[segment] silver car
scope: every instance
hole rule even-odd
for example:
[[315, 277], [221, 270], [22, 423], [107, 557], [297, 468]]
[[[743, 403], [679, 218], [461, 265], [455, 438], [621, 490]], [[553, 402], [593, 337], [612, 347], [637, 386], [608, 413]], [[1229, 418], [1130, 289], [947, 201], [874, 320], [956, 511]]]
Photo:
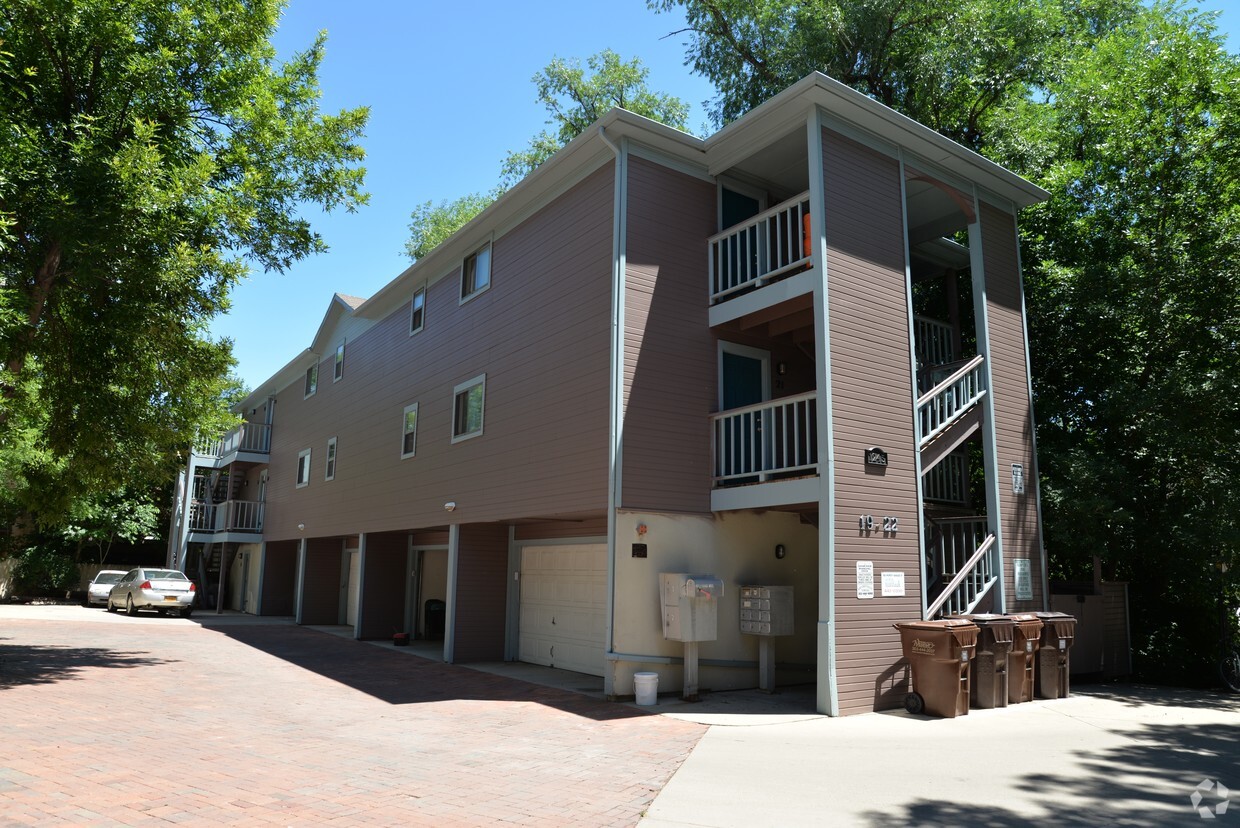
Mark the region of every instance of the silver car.
[[107, 600], [107, 610], [112, 613], [123, 607], [129, 616], [136, 615], [138, 609], [150, 609], [162, 614], [176, 613], [185, 618], [191, 617], [197, 586], [178, 570], [139, 567], [129, 571], [111, 588]]
[[85, 605], [89, 606], [106, 604], [111, 589], [126, 573], [120, 570], [102, 570], [97, 573], [87, 589]]

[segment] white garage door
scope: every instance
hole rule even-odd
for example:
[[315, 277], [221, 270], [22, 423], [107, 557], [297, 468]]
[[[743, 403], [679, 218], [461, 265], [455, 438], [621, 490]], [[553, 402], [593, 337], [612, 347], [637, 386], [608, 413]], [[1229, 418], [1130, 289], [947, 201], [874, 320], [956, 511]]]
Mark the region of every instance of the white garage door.
[[571, 545], [524, 546], [521, 551], [519, 660], [599, 676], [603, 676], [607, 573], [605, 544], [575, 544]]

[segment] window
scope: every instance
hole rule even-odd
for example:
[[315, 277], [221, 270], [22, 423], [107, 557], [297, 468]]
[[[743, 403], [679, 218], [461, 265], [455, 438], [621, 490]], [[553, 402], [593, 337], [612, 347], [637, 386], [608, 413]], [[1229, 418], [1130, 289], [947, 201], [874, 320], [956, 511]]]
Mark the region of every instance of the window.
[[307, 448], [299, 453], [298, 457], [297, 476], [297, 489], [308, 485], [310, 479], [311, 457], [311, 449]]
[[325, 481], [330, 481], [334, 479], [336, 467], [337, 445], [337, 437], [328, 438], [325, 462]]
[[403, 459], [415, 456], [418, 407], [418, 403], [405, 407], [403, 414], [403, 425], [401, 458]]
[[345, 344], [341, 343], [337, 348], [335, 354], [333, 372], [333, 382], [339, 381], [343, 376], [343, 371], [345, 352]]
[[486, 375], [484, 374], [457, 386], [454, 390], [453, 425], [452, 443], [481, 435], [483, 431], [483, 419]]
[[466, 258], [462, 270], [461, 299], [462, 303], [490, 287], [490, 268], [491, 246], [489, 243]]
[[411, 304], [410, 331], [408, 332], [412, 335], [422, 330], [424, 324], [425, 302], [425, 297], [426, 289], [423, 287], [417, 290], [413, 296]]
[[306, 370], [304, 398], [307, 398], [315, 394], [317, 390], [318, 372], [318, 364], [316, 363]]

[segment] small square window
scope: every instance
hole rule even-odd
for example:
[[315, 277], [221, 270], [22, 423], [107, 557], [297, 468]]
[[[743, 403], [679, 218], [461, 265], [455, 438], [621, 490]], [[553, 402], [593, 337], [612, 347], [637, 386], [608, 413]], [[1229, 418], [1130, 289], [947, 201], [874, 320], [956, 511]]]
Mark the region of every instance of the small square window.
[[405, 407], [403, 414], [403, 425], [401, 459], [415, 456], [416, 446], [417, 418], [418, 414], [418, 403]]
[[466, 258], [462, 269], [461, 302], [465, 301], [488, 288], [490, 283], [490, 268], [491, 246], [489, 243]]
[[297, 476], [296, 488], [301, 488], [309, 485], [311, 464], [311, 449], [307, 448], [299, 453], [298, 457]]
[[410, 334], [411, 335], [423, 330], [425, 309], [425, 299], [426, 289], [423, 287], [417, 290], [413, 296], [411, 303]]
[[486, 374], [484, 374], [457, 386], [454, 390], [453, 425], [452, 443], [481, 435], [483, 431], [483, 422]]
[[312, 396], [317, 392], [318, 372], [318, 364], [316, 363], [307, 369], [305, 379], [304, 399]]
[[327, 448], [325, 462], [325, 481], [330, 481], [334, 479], [336, 468], [337, 446], [337, 437], [331, 437], [327, 442]]
[[342, 379], [343, 375], [345, 352], [345, 344], [341, 343], [336, 350], [334, 359], [333, 376], [333, 383]]

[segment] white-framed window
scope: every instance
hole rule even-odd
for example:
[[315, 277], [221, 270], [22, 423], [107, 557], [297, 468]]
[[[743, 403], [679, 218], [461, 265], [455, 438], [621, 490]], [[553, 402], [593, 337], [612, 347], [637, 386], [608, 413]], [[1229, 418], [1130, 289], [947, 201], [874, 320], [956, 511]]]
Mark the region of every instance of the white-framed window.
[[415, 456], [416, 448], [417, 421], [418, 413], [418, 403], [414, 403], [404, 408], [402, 420], [402, 433], [401, 458], [403, 459]]
[[328, 439], [327, 444], [325, 460], [325, 481], [330, 481], [334, 479], [336, 469], [337, 447], [337, 437], [334, 436]]
[[462, 270], [460, 302], [465, 302], [489, 288], [491, 272], [491, 246], [489, 242], [465, 258]]
[[345, 351], [345, 344], [341, 343], [336, 349], [334, 358], [333, 375], [333, 382], [337, 382], [343, 378]]
[[317, 392], [318, 376], [318, 365], [317, 362], [306, 370], [305, 380], [304, 399], [312, 396]]
[[299, 453], [298, 458], [296, 487], [301, 488], [307, 486], [310, 480], [311, 458], [311, 449], [307, 448]]
[[483, 431], [486, 375], [482, 374], [466, 382], [457, 385], [454, 390], [452, 443], [482, 435]]
[[422, 330], [424, 325], [425, 310], [426, 288], [424, 286], [419, 288], [414, 294], [411, 301], [410, 329], [409, 331], [410, 335], [416, 334]]

